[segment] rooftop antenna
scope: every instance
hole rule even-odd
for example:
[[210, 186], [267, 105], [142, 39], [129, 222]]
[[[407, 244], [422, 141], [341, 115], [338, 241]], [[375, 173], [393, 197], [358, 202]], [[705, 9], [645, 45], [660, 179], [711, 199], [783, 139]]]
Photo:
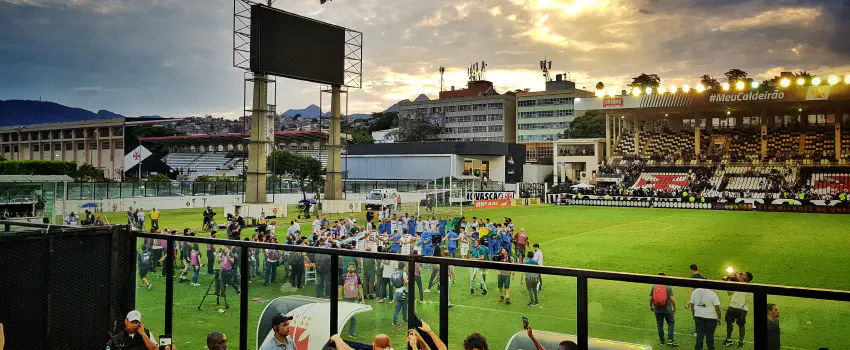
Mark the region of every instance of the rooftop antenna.
[[440, 92], [443, 92], [444, 90], [444, 78], [445, 68], [444, 66], [440, 66], [439, 68], [440, 80]]
[[544, 56], [544, 60], [540, 61], [540, 68], [543, 73], [544, 78], [547, 83], [552, 81], [551, 76], [549, 72], [551, 68], [552, 64], [552, 61], [547, 61]]

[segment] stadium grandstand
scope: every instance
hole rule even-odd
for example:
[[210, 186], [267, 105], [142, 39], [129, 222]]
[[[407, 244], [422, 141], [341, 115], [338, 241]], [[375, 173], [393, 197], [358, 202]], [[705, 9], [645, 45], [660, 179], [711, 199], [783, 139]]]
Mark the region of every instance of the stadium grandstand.
[[[242, 173], [246, 161], [247, 151], [248, 134], [242, 133], [232, 133], [230, 134], [173, 136], [140, 138], [141, 143], [147, 147], [163, 150], [165, 154], [161, 159], [169, 168], [186, 178], [192, 178], [203, 175], [214, 176], [237, 176]], [[275, 148], [313, 157], [321, 161], [324, 166], [327, 162], [327, 148], [328, 134], [327, 130], [296, 130], [275, 132]], [[350, 136], [342, 135], [347, 138]]]
[[[571, 180], [596, 185], [593, 191], [598, 194], [628, 194], [652, 196], [678, 196], [688, 191], [701, 197], [726, 198], [802, 198], [835, 199], [850, 189], [850, 135], [842, 134], [842, 125], [850, 125], [850, 76], [802, 77], [787, 72], [763, 84], [748, 79], [747, 84], [733, 82], [710, 89], [697, 84], [695, 88], [674, 86], [631, 90], [618, 94], [614, 91], [598, 90], [595, 98], [576, 99], [576, 108], [580, 115], [589, 110], [604, 111], [606, 119], [605, 153], [598, 173]], [[566, 181], [563, 172], [559, 178], [556, 163], [556, 181]]]

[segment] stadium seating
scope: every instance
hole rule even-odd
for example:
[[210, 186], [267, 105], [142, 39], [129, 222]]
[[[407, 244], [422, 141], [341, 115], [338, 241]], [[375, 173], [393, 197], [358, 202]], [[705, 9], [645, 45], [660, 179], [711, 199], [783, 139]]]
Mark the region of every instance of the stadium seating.
[[689, 174], [685, 173], [665, 173], [643, 172], [632, 187], [636, 188], [653, 189], [660, 191], [674, 191], [688, 186], [689, 182]]
[[179, 170], [186, 174], [197, 176], [204, 175], [216, 175], [219, 170], [226, 170], [228, 176], [234, 176], [241, 173], [243, 158], [234, 154], [222, 152], [192, 152], [190, 153], [170, 153], [162, 159], [171, 169]]
[[845, 190], [850, 190], [850, 173], [828, 172], [830, 173], [818, 173], [812, 174], [809, 183], [812, 188], [814, 193], [822, 195], [829, 195], [841, 192]]

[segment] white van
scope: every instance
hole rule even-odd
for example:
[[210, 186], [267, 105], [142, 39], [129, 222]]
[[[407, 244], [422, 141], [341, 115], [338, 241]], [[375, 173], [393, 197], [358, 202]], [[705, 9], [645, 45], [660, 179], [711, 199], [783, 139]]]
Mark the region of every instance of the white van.
[[398, 194], [396, 189], [374, 189], [368, 193], [366, 198], [365, 205], [367, 209], [381, 209], [383, 205], [390, 206], [391, 210], [395, 210]]

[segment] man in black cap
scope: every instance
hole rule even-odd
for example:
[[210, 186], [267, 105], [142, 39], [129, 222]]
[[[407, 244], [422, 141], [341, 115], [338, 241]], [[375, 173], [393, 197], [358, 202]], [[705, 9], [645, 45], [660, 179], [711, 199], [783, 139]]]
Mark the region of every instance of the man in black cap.
[[296, 350], [296, 343], [289, 337], [290, 333], [290, 322], [293, 318], [292, 316], [276, 315], [271, 320], [274, 337], [266, 341], [258, 350]]

